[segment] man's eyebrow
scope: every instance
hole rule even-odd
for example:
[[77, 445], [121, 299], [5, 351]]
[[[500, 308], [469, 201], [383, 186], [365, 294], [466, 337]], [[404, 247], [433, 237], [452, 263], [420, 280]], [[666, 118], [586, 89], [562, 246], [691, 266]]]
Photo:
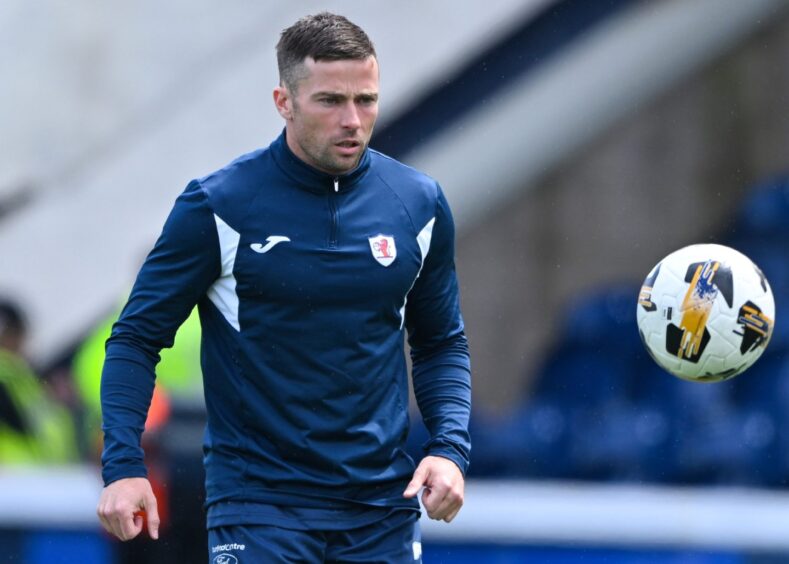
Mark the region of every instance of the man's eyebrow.
[[[311, 97], [315, 98], [324, 97], [340, 98], [344, 98], [348, 97], [348, 94], [342, 92], [328, 91], [319, 91], [312, 94]], [[378, 98], [380, 94], [376, 91], [365, 91], [354, 94], [353, 97], [363, 97]]]
[[324, 97], [328, 97], [339, 98], [346, 97], [346, 94], [338, 92], [330, 91], [320, 91], [312, 94], [312, 98]]

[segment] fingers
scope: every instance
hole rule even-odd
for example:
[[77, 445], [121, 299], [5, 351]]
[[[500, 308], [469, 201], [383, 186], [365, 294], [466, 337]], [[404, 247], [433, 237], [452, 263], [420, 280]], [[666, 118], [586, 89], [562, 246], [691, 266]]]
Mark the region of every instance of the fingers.
[[425, 483], [428, 477], [428, 471], [424, 465], [420, 464], [415, 471], [412, 478], [403, 494], [404, 498], [412, 498], [417, 495], [420, 489]]
[[[422, 461], [416, 471], [406, 493], [412, 492], [411, 485], [418, 481], [426, 487], [421, 497], [422, 504], [431, 519], [438, 520], [451, 521], [458, 513], [463, 504], [464, 498], [464, 478], [457, 465], [445, 458], [437, 456], [427, 456]], [[418, 487], [412, 491], [417, 493]]]
[[144, 520], [141, 510], [145, 510], [148, 519], [148, 530], [150, 537], [157, 540], [160, 521], [156, 499], [147, 480], [143, 478], [120, 479], [104, 488], [97, 509], [97, 514], [104, 529], [123, 541], [129, 540], [139, 535], [143, 528]]
[[112, 500], [107, 500], [96, 509], [101, 522], [105, 530], [124, 541], [129, 540], [137, 536], [142, 529], [142, 516], [133, 514], [134, 508], [130, 505], [114, 504]]
[[117, 538], [125, 541], [136, 537], [141, 532], [143, 523], [143, 519], [141, 515], [130, 514], [130, 516], [124, 515], [119, 517], [117, 528], [121, 531]]
[[462, 501], [455, 509], [451, 511], [443, 518], [445, 522], [449, 523], [450, 522], [456, 517], [460, 510], [462, 506]]
[[104, 529], [109, 533], [114, 534], [111, 526], [108, 519], [104, 517], [101, 506], [97, 507], [97, 514], [99, 518], [101, 524]]
[[159, 533], [160, 517], [159, 519], [157, 500], [151, 491], [146, 497], [145, 502], [145, 507], [147, 515], [148, 532], [150, 537], [155, 540], [159, 538]]
[[462, 488], [445, 482], [433, 485], [422, 494], [422, 503], [430, 518], [436, 520], [442, 520], [449, 522], [456, 516], [463, 504], [463, 495]]

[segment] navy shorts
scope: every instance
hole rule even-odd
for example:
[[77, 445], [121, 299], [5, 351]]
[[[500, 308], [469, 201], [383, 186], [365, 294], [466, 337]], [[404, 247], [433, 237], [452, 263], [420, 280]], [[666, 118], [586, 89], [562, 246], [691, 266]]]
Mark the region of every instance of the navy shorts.
[[406, 563], [410, 564], [421, 563], [421, 537], [417, 511], [397, 511], [385, 519], [371, 524], [347, 530], [297, 530], [269, 525], [237, 525], [213, 527], [208, 530], [209, 564], [306, 563]]

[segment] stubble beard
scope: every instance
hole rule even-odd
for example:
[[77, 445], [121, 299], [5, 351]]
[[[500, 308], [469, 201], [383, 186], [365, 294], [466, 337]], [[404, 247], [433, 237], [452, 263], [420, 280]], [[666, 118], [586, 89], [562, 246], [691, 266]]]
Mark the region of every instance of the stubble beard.
[[362, 156], [367, 147], [368, 143], [362, 144], [358, 153], [350, 164], [345, 160], [332, 154], [332, 150], [334, 146], [331, 142], [324, 143], [309, 135], [306, 139], [298, 141], [302, 150], [312, 161], [313, 166], [331, 174], [343, 174], [349, 172], [357, 167]]

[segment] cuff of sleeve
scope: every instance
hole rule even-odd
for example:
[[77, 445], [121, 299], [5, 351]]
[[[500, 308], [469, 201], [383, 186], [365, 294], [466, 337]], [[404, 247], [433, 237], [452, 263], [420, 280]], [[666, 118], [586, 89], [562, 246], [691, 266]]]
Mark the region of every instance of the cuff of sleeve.
[[439, 456], [450, 460], [456, 464], [465, 478], [469, 464], [468, 456], [461, 452], [456, 448], [450, 445], [444, 444], [432, 444], [432, 446], [428, 445], [425, 449], [428, 456]]
[[102, 477], [105, 487], [119, 479], [140, 477], [147, 478], [147, 470], [145, 466], [142, 462], [136, 462], [134, 463], [126, 463], [122, 465], [115, 465], [111, 464], [105, 465], [102, 471]]

